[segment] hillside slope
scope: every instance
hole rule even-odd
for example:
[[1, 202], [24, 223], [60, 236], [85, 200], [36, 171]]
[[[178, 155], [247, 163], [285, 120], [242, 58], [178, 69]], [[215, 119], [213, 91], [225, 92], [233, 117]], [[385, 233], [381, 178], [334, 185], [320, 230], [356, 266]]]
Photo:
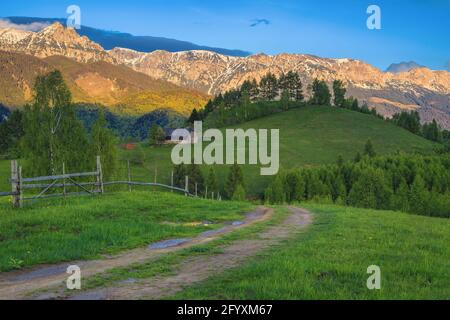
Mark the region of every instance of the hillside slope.
[[162, 80], [158, 80], [120, 65], [115, 65], [102, 61], [91, 63], [80, 63], [68, 58], [60, 56], [52, 56], [44, 59], [40, 59], [26, 54], [2, 52], [0, 50], [0, 103], [13, 107], [19, 107], [32, 99], [32, 90], [34, 82], [37, 76], [56, 69], [61, 71], [72, 93], [74, 102], [95, 103], [107, 105], [114, 111], [135, 114], [143, 114], [163, 107], [172, 109], [181, 113], [188, 114], [193, 108], [203, 106], [207, 100], [207, 96], [194, 90], [182, 88]]
[[[235, 126], [240, 128], [269, 129], [280, 129], [280, 162], [282, 168], [291, 168], [295, 167], [335, 163], [340, 154], [346, 160], [352, 160], [358, 152], [362, 151], [367, 140], [371, 139], [378, 154], [394, 153], [398, 150], [405, 152], [418, 152], [429, 153], [433, 152], [435, 144], [394, 125], [370, 115], [363, 114], [348, 110], [331, 107], [315, 106], [308, 106], [262, 118]], [[148, 179], [148, 170], [152, 173], [157, 166], [159, 179], [170, 179], [170, 172], [173, 166], [170, 157], [172, 146], [166, 146], [155, 148], [150, 148], [146, 145], [142, 145], [134, 150], [122, 152], [122, 158], [131, 159], [133, 163], [142, 163], [135, 166], [135, 170], [143, 175], [143, 178]], [[260, 176], [260, 166], [244, 165], [244, 173], [248, 194], [253, 195], [261, 194], [273, 177], [267, 176]], [[228, 174], [228, 166], [216, 166], [217, 175], [223, 184]]]

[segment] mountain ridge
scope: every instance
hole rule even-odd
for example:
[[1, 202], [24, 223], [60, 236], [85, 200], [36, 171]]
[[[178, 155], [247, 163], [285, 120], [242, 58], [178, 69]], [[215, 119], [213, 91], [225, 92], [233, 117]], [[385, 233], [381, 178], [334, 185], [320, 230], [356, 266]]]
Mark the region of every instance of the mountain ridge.
[[[147, 53], [125, 48], [103, 49], [100, 45], [83, 36], [79, 36], [73, 29], [66, 29], [58, 22], [38, 32], [24, 33], [20, 30], [15, 36], [11, 30], [0, 36], [0, 50], [25, 53], [45, 59], [61, 55], [84, 64], [107, 63], [118, 68], [122, 65], [137, 72], [162, 81], [208, 95], [214, 95], [239, 87], [245, 80], [260, 79], [269, 72], [278, 76], [289, 71], [298, 72], [304, 85], [306, 98], [311, 95], [309, 86], [315, 78], [325, 80], [330, 86], [333, 80], [342, 80], [348, 89], [348, 95], [354, 96], [387, 117], [404, 110], [419, 112], [423, 121], [437, 120], [441, 126], [450, 130], [450, 71], [436, 71], [425, 68], [414, 68], [408, 71], [396, 73], [384, 72], [365, 62], [348, 58], [334, 59], [302, 54], [290, 54], [284, 53], [276, 55], [256, 54], [246, 57], [238, 57], [223, 55], [212, 51], [196, 50], [182, 51], [174, 53], [162, 50]], [[159, 97], [147, 93], [143, 94], [136, 93], [133, 99], [125, 99], [128, 105], [135, 103], [138, 109], [143, 107], [148, 99], [160, 102]], [[94, 74], [89, 77], [77, 80], [84, 84], [93, 83], [97, 81], [109, 87]], [[102, 86], [90, 86], [91, 93], [98, 91]], [[110, 98], [115, 94], [110, 89]], [[188, 112], [186, 107], [183, 112]]]
[[[42, 59], [26, 54], [14, 52], [0, 52], [0, 103], [13, 108], [18, 108], [31, 101], [33, 97], [33, 90], [34, 80], [38, 76], [54, 70], [60, 70], [71, 92], [74, 103], [94, 103], [108, 105], [110, 110], [120, 113], [138, 114], [144, 114], [160, 108], [168, 108], [186, 115], [194, 108], [198, 108], [206, 103], [208, 96], [199, 92], [178, 86], [163, 80], [158, 80], [120, 65], [115, 65], [102, 61], [86, 64], [61, 56], [53, 56]], [[146, 94], [150, 99], [142, 102], [139, 95]]]
[[[136, 36], [129, 33], [110, 31], [90, 27], [82, 25], [80, 30], [76, 31], [82, 36], [86, 36], [93, 41], [98, 43], [107, 50], [113, 49], [115, 47], [125, 47], [144, 52], [149, 52], [161, 49], [164, 49], [170, 52], [193, 50], [207, 50], [233, 56], [246, 56], [250, 55], [250, 52], [237, 49], [231, 49], [212, 47], [203, 45], [199, 45], [191, 42], [162, 37], [150, 36]], [[57, 18], [46, 18], [24, 17], [6, 17], [4, 18], [16, 24], [30, 24], [35, 22], [39, 22], [43, 23], [47, 22], [51, 23], [58, 22], [64, 25], [67, 19]]]

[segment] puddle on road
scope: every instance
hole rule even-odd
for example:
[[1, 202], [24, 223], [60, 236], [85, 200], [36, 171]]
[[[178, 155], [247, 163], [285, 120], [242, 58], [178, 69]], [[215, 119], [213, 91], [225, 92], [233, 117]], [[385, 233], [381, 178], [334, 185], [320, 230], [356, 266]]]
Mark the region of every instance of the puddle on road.
[[61, 274], [66, 272], [68, 265], [66, 264], [62, 264], [64, 265], [59, 265], [46, 267], [38, 269], [37, 270], [18, 275], [12, 279], [13, 282], [17, 281], [18, 282], [22, 281], [38, 279], [39, 278], [51, 276]]
[[152, 250], [161, 249], [163, 249], [177, 246], [187, 242], [191, 240], [192, 239], [185, 238], [183, 239], [172, 239], [154, 243], [150, 245], [149, 246], [148, 248]]
[[118, 282], [119, 286], [121, 284], [132, 284], [137, 282], [137, 279], [133, 278], [129, 278]]

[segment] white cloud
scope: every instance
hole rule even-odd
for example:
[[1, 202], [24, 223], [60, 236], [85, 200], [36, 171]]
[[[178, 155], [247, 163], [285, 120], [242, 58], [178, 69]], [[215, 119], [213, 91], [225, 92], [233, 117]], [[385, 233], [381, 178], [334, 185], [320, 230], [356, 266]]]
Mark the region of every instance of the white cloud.
[[16, 24], [7, 19], [0, 19], [0, 29], [9, 28], [11, 28], [21, 30], [37, 32], [52, 24], [49, 22], [34, 22], [30, 24]]

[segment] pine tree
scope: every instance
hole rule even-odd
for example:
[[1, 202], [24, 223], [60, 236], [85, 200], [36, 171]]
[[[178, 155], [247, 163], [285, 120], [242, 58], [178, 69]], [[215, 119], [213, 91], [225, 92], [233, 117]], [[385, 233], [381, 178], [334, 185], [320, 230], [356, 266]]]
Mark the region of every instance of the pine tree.
[[194, 108], [191, 113], [190, 118], [189, 116], [188, 122], [192, 124], [196, 121], [200, 121], [201, 119], [201, 117], [199, 113], [196, 108]]
[[188, 182], [189, 184], [189, 189], [190, 193], [194, 194], [196, 185], [197, 185], [197, 194], [202, 194], [204, 190], [204, 178], [199, 166], [200, 165], [194, 164], [190, 164], [192, 165], [187, 166], [186, 174], [189, 178]]
[[218, 184], [216, 173], [214, 167], [211, 167], [208, 174], [206, 182], [206, 185], [208, 189], [208, 193], [214, 192], [216, 195], [219, 191]]
[[236, 188], [236, 189], [233, 194], [232, 199], [234, 201], [245, 201], [246, 199], [246, 194], [245, 190], [243, 186], [239, 184]]
[[320, 105], [330, 105], [331, 95], [328, 86], [325, 81], [321, 80], [315, 79], [312, 85], [313, 96], [312, 97], [311, 101], [313, 104]]
[[430, 213], [428, 209], [429, 207], [429, 193], [425, 186], [425, 183], [421, 175], [417, 175], [415, 178], [413, 183], [411, 187], [409, 199], [410, 210], [414, 213], [426, 215]]
[[251, 83], [251, 88], [249, 92], [250, 98], [253, 101], [257, 101], [259, 97], [260, 93], [260, 90], [257, 82], [256, 79], [253, 79]]
[[398, 210], [404, 212], [408, 212], [410, 211], [409, 198], [410, 191], [405, 179], [402, 178], [398, 188], [397, 189], [393, 197], [392, 205], [393, 209]]
[[284, 90], [281, 95], [281, 99], [280, 101], [282, 109], [286, 111], [289, 110], [290, 106], [290, 99], [289, 92], [286, 90]]
[[373, 145], [370, 139], [366, 142], [364, 150], [364, 155], [369, 157], [372, 158], [376, 156], [376, 153], [374, 149]]
[[272, 204], [281, 204], [285, 202], [286, 201], [286, 197], [283, 186], [283, 181], [279, 174], [277, 175], [271, 185], [266, 189], [265, 196], [266, 201]]
[[173, 173], [174, 175], [174, 186], [184, 189], [185, 187], [185, 178], [187, 174], [187, 170], [185, 165], [183, 164], [179, 164], [181, 165], [176, 165], [175, 164]]
[[234, 164], [230, 169], [230, 170], [227, 181], [226, 182], [225, 191], [228, 197], [231, 199], [238, 185], [241, 185], [245, 190], [245, 185], [242, 170], [240, 166], [236, 164]]
[[361, 174], [353, 185], [351, 190], [348, 196], [349, 204], [354, 206], [367, 208], [384, 209], [388, 209], [390, 205], [392, 193], [381, 169], [376, 169], [369, 167], [362, 170]]
[[269, 72], [269, 73], [264, 76], [261, 80], [259, 86], [261, 94], [261, 97], [265, 100], [269, 101], [273, 100], [277, 97], [278, 93], [278, 81], [275, 75]]
[[344, 105], [346, 90], [343, 86], [343, 82], [340, 80], [334, 80], [333, 84], [334, 100], [334, 105], [337, 107], [343, 107]]

